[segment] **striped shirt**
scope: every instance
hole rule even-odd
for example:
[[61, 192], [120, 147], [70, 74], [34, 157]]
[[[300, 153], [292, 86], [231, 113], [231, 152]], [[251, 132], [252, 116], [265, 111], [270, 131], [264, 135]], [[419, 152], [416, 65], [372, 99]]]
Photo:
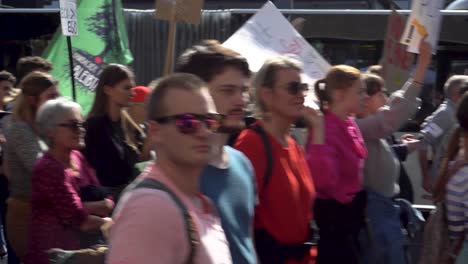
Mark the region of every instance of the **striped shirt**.
[[447, 195], [446, 199], [447, 205], [447, 216], [449, 232], [452, 238], [458, 238], [464, 234], [467, 241], [468, 239], [468, 166], [465, 166], [456, 172], [448, 183], [447, 188]]

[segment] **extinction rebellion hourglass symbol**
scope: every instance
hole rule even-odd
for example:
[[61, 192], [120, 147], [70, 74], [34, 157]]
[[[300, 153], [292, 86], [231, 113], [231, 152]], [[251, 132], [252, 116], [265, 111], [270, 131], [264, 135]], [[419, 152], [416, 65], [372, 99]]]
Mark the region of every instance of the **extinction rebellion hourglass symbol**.
[[74, 70], [74, 78], [89, 91], [95, 91], [98, 83], [98, 77], [106, 64], [105, 62], [106, 56], [112, 55], [112, 50], [118, 40], [117, 31], [117, 24], [115, 14], [115, 1], [109, 1], [112, 3], [105, 4], [100, 8], [101, 12], [96, 13], [94, 16], [89, 18], [89, 22], [87, 24], [88, 29], [94, 33], [97, 37], [101, 38], [102, 43], [104, 43], [104, 47], [103, 51], [96, 55], [82, 49], [74, 48], [73, 52]]

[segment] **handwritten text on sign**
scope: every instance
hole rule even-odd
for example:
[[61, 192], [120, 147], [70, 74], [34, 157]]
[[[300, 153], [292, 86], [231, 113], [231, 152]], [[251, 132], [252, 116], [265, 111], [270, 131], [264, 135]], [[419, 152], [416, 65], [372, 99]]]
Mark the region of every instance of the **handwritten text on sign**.
[[222, 45], [232, 49], [243, 55], [248, 60], [250, 68], [253, 72], [257, 72], [267, 59], [281, 55], [291, 54], [303, 63], [304, 72], [303, 81], [313, 84], [316, 80], [324, 77], [330, 66], [322, 57], [294, 28], [275, 6], [272, 2], [268, 2], [253, 16], [233, 35]]
[[60, 0], [60, 12], [62, 29], [63, 35], [68, 36], [74, 36], [78, 35], [77, 26], [76, 0]]
[[[427, 34], [427, 41], [434, 47], [436, 47], [438, 42], [442, 17], [440, 11], [443, 7], [445, 1], [441, 0], [414, 0], [412, 6], [412, 11], [406, 25], [405, 31], [401, 38], [401, 43], [408, 46], [407, 51], [414, 53], [419, 53], [419, 41]], [[436, 49], [434, 48], [433, 50], [435, 54]]]

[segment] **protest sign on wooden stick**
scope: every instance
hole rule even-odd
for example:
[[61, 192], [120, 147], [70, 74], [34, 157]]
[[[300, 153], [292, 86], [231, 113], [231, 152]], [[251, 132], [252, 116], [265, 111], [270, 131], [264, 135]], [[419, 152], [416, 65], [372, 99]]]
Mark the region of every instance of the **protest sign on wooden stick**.
[[169, 21], [173, 19], [177, 22], [183, 22], [193, 24], [199, 24], [201, 20], [201, 9], [203, 8], [204, 0], [156, 0], [156, 18], [163, 20], [169, 20]]
[[199, 24], [201, 20], [201, 10], [204, 4], [204, 0], [156, 0], [156, 11], [155, 18], [163, 20], [167, 20], [169, 24], [168, 37], [164, 69], [163, 75], [169, 74], [172, 68], [174, 57], [174, 51], [176, 31], [177, 22], [182, 22], [194, 24]]

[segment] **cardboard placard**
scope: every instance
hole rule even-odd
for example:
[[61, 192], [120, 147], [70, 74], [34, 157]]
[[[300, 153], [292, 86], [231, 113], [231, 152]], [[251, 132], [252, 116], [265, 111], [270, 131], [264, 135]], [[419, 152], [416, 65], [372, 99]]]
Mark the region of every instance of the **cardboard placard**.
[[199, 24], [201, 20], [201, 11], [204, 4], [204, 0], [156, 0], [156, 17], [157, 19], [173, 21], [178, 22], [183, 22], [193, 24]]
[[413, 0], [412, 7], [412, 12], [407, 21], [404, 33], [401, 38], [401, 43], [408, 46], [407, 51], [414, 53], [419, 53], [419, 44], [421, 39], [427, 34], [427, 40], [433, 48], [433, 53], [435, 54], [440, 32], [442, 16], [440, 11], [443, 7], [445, 1], [441, 0]]
[[383, 76], [385, 80], [387, 90], [392, 92], [401, 88], [410, 75], [410, 71], [414, 55], [406, 50], [406, 46], [398, 42], [401, 38], [405, 25], [405, 18], [401, 15], [394, 11], [389, 15], [388, 21], [387, 30], [384, 42], [384, 53], [382, 62], [383, 70]]
[[[299, 34], [291, 24], [276, 7], [272, 2], [268, 2], [254, 15], [236, 32], [222, 45], [239, 53], [247, 59], [251, 71], [257, 72], [267, 59], [281, 55], [291, 55], [303, 63], [303, 70], [302, 81], [313, 85], [317, 79], [323, 78], [330, 67], [329, 63]], [[311, 91], [306, 99], [306, 105], [317, 107], [313, 101], [316, 95]]]

